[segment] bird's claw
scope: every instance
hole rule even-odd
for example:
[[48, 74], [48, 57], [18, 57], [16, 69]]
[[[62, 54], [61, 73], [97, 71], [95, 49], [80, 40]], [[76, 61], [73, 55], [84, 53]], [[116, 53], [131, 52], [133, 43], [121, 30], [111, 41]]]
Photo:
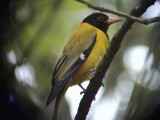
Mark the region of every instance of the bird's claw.
[[88, 72], [91, 72], [89, 76], [89, 79], [93, 78], [95, 74], [96, 70], [97, 69], [89, 69]]
[[80, 92], [80, 95], [84, 94], [86, 91], [87, 90], [84, 90]]
[[101, 86], [104, 87], [105, 87], [104, 83], [102, 81]]

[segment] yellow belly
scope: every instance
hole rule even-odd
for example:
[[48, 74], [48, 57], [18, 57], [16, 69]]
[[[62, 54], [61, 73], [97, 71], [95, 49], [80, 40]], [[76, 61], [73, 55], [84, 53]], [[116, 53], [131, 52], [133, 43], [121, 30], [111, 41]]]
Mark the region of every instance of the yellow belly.
[[70, 86], [73, 85], [81, 83], [85, 81], [86, 80], [88, 80], [88, 78], [91, 73], [91, 72], [88, 71], [91, 69], [96, 69], [100, 63], [107, 51], [109, 46], [109, 41], [104, 32], [103, 32], [98, 29], [97, 30], [97, 37], [95, 45], [92, 50], [90, 54], [85, 62], [79, 70], [72, 78], [70, 81]]

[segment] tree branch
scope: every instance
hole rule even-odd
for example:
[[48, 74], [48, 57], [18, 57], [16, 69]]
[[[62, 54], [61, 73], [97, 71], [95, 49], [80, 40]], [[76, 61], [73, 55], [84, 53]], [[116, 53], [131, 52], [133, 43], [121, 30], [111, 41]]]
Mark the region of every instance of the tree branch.
[[[121, 27], [114, 36], [111, 41], [111, 43], [107, 53], [104, 57], [103, 61], [102, 62], [98, 68], [95, 75], [90, 81], [90, 82], [82, 99], [79, 105], [79, 107], [77, 113], [75, 117], [75, 120], [85, 120], [91, 106], [93, 99], [94, 101], [95, 96], [97, 93], [102, 84], [102, 81], [105, 75], [105, 74], [109, 67], [113, 59], [120, 47], [123, 39], [128, 30], [130, 29], [134, 22], [134, 21], [130, 19], [126, 19], [126, 20]], [[141, 0], [139, 4], [138, 4], [131, 10], [130, 14], [133, 16], [139, 17], [146, 11], [148, 7], [154, 4], [156, 0]]]
[[157, 22], [160, 22], [160, 16], [158, 17], [151, 18], [149, 19], [145, 19], [134, 17], [136, 16], [129, 15], [125, 13], [113, 10], [101, 7], [96, 6], [84, 0], [75, 0], [77, 1], [85, 4], [89, 7], [93, 9], [98, 10], [102, 12], [106, 12], [118, 15], [119, 16], [125, 17], [131, 20], [141, 23], [146, 25]]

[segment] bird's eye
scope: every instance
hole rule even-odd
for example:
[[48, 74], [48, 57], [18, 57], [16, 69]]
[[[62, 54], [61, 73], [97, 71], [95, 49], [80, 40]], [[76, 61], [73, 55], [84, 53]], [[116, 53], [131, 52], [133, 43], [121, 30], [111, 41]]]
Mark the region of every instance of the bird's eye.
[[97, 18], [98, 21], [103, 22], [104, 21], [104, 17], [100, 16]]

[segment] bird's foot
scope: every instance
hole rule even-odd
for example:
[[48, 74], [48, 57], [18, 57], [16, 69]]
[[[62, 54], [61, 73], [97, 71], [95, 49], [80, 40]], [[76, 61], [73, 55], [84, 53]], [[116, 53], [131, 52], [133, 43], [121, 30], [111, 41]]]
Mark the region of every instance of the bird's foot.
[[96, 70], [97, 69], [89, 69], [88, 72], [90, 72], [89, 79], [93, 78], [95, 74]]
[[[77, 84], [84, 90], [80, 92], [81, 95], [85, 93], [86, 91], [86, 90], [81, 84]], [[96, 96], [94, 99], [95, 102], [96, 98]], [[104, 85], [103, 82], [102, 85]]]
[[101, 86], [104, 87], [105, 87], [104, 83], [102, 81]]
[[77, 84], [83, 89], [81, 90], [84, 90], [79, 93], [81, 94], [85, 93], [86, 89], [80, 84]]
[[85, 90], [84, 90], [80, 92], [81, 95], [85, 93], [87, 91]]

